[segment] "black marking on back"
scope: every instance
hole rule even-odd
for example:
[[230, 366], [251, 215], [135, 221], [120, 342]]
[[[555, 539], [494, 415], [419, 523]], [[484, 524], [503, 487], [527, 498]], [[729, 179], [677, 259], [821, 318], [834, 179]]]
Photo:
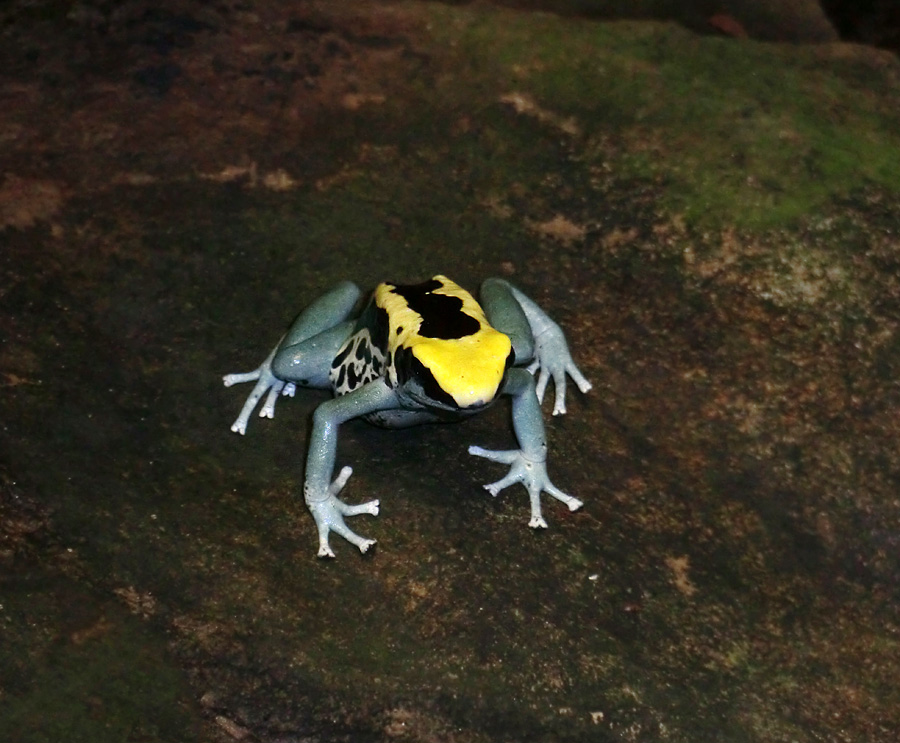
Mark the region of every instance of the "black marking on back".
[[368, 344], [364, 338], [358, 338], [355, 353], [354, 352], [355, 358], [363, 362], [364, 364], [369, 365], [372, 359], [372, 352]]
[[434, 290], [442, 288], [443, 284], [435, 278], [416, 285], [392, 285], [392, 292], [404, 298], [409, 308], [418, 314], [423, 319], [417, 334], [423, 337], [446, 340], [463, 338], [477, 333], [481, 327], [478, 320], [462, 312], [463, 301], [459, 297], [442, 294], [435, 294]]
[[350, 364], [346, 367], [347, 373], [347, 384], [350, 391], [355, 390], [359, 386], [360, 378], [357, 374], [355, 365]]
[[370, 326], [370, 332], [373, 345], [380, 350], [383, 354], [387, 353], [388, 346], [389, 326], [389, 320], [387, 311], [383, 308], [377, 306], [373, 300], [372, 305], [375, 314]]
[[338, 369], [344, 362], [351, 352], [353, 348], [353, 343], [348, 343], [335, 358], [332, 363], [332, 369]]
[[385, 370], [384, 358], [387, 354], [387, 341], [389, 333], [388, 313], [377, 305], [373, 296], [364, 308], [357, 321], [353, 332], [339, 350], [333, 362], [329, 376], [333, 392], [338, 396], [350, 393], [367, 383], [379, 378]]
[[354, 333], [358, 334], [361, 330], [368, 330], [372, 346], [379, 351], [382, 356], [386, 355], [388, 351], [389, 321], [387, 311], [376, 304], [373, 297], [368, 303], [357, 321]]

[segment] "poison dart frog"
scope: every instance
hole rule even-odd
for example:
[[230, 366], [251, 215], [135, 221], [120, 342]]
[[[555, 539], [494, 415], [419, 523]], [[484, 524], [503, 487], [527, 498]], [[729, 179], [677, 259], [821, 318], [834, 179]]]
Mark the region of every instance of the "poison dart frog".
[[341, 282], [303, 311], [257, 370], [223, 376], [225, 386], [252, 381], [256, 382], [231, 430], [244, 435], [250, 415], [265, 394], [259, 417], [272, 418], [279, 394], [293, 396], [296, 386], [331, 389], [335, 396], [316, 408], [305, 471], [304, 498], [318, 528], [319, 557], [335, 557], [328, 540], [333, 531], [365, 552], [376, 542], [359, 536], [346, 525], [345, 517], [379, 513], [379, 500], [352, 506], [337, 498], [353, 471], [345, 466], [332, 482], [340, 423], [359, 417], [388, 428], [462, 419], [482, 411], [503, 394], [512, 397], [512, 420], [519, 450], [494, 451], [471, 445], [468, 453], [511, 466], [503, 479], [484, 486], [492, 495], [519, 481], [528, 491], [531, 509], [530, 527], [547, 528], [540, 506], [543, 491], [575, 511], [583, 502], [559, 490], [548, 478], [546, 467], [547, 447], [540, 405], [551, 377], [555, 388], [554, 415], [565, 413], [566, 373], [584, 394], [592, 387], [572, 360], [563, 332], [533, 301], [504, 279], [487, 279], [480, 288], [481, 305], [471, 294], [441, 274], [421, 284], [380, 283], [357, 318], [353, 314], [361, 294], [354, 283]]

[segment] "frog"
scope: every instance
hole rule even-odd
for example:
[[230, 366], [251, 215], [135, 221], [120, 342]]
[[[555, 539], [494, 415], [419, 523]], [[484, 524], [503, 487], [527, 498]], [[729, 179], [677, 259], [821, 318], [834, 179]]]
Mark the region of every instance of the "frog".
[[224, 386], [255, 382], [231, 430], [244, 436], [251, 415], [265, 396], [258, 416], [272, 419], [280, 396], [294, 396], [298, 387], [331, 390], [334, 396], [315, 407], [306, 460], [303, 495], [318, 531], [318, 558], [334, 558], [329, 535], [338, 534], [365, 554], [377, 541], [360, 536], [347, 525], [347, 518], [364, 514], [378, 516], [379, 500], [350, 505], [339, 497], [354, 470], [345, 465], [334, 478], [340, 425], [357, 417], [384, 428], [401, 428], [418, 424], [461, 421], [487, 409], [503, 396], [511, 397], [512, 426], [519, 449], [491, 450], [472, 445], [467, 453], [509, 466], [506, 476], [483, 487], [493, 496], [517, 482], [526, 488], [530, 504], [530, 528], [547, 529], [540, 496], [544, 493], [576, 512], [584, 503], [554, 486], [547, 473], [548, 448], [541, 406], [550, 381], [554, 382], [553, 416], [565, 414], [567, 376], [583, 394], [593, 387], [574, 362], [561, 327], [515, 285], [502, 278], [489, 278], [481, 283], [478, 302], [471, 293], [441, 273], [415, 285], [382, 281], [363, 303], [360, 287], [349, 281], [340, 282], [303, 310], [256, 369], [223, 376]]

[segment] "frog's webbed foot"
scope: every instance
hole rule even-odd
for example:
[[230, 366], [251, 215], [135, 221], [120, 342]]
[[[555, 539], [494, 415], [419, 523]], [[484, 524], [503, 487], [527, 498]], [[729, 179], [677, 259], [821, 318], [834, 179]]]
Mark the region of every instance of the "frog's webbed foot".
[[345, 524], [344, 517], [362, 514], [379, 515], [379, 501], [375, 500], [357, 505], [347, 505], [336, 496], [343, 488], [352, 473], [352, 468], [348, 466], [343, 468], [329, 487], [326, 496], [319, 500], [313, 500], [310, 493], [305, 493], [307, 504], [318, 528], [319, 544], [318, 557], [336, 557], [329, 544], [329, 533], [335, 532], [359, 548], [363, 554], [377, 541], [360, 537]]
[[259, 416], [270, 419], [274, 417], [275, 404], [280, 394], [293, 397], [295, 390], [295, 385], [278, 378], [272, 372], [271, 363], [277, 349], [272, 351], [263, 363], [256, 369], [250, 372], [229, 374], [223, 376], [223, 382], [226, 387], [241, 383], [256, 381], [255, 386], [248, 396], [238, 417], [232, 425], [231, 430], [242, 435], [245, 434], [249, 418], [261, 398], [266, 394], [266, 400], [259, 412]]
[[521, 450], [494, 451], [471, 445], [468, 450], [470, 454], [498, 462], [511, 465], [508, 474], [500, 480], [483, 486], [495, 497], [500, 491], [517, 482], [521, 482], [529, 493], [531, 511], [530, 528], [548, 528], [541, 512], [541, 493], [545, 492], [567, 505], [570, 511], [575, 511], [583, 505], [581, 501], [559, 490], [550, 480], [547, 474], [545, 461], [528, 459]]
[[543, 402], [544, 394], [551, 378], [554, 382], [555, 396], [553, 415], [565, 414], [566, 378], [567, 373], [571, 377], [580, 391], [585, 394], [592, 386], [575, 364], [569, 351], [563, 332], [557, 324], [549, 320], [535, 337], [534, 360], [527, 368], [530, 373], [540, 370], [535, 390], [539, 401]]

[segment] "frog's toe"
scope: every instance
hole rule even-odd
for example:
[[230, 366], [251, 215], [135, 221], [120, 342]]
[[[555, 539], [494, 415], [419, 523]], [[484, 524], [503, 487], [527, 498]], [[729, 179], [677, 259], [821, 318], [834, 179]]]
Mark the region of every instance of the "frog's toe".
[[362, 504], [354, 505], [345, 504], [338, 500], [336, 506], [341, 513], [346, 516], [351, 516], [365, 514], [376, 516], [379, 514], [380, 501], [376, 500], [370, 501]]
[[361, 553], [365, 553], [371, 547], [376, 544], [376, 540], [369, 539], [362, 537], [354, 532], [342, 521], [333, 525], [332, 528], [335, 532], [357, 547], [358, 547]]
[[546, 367], [547, 366], [540, 366], [536, 385], [535, 389], [535, 393], [539, 402], [542, 403], [544, 398], [547, 387], [550, 380], [551, 376]]
[[476, 445], [473, 445], [468, 448], [468, 453], [472, 455], [477, 456], [501, 463], [512, 464], [517, 458], [519, 453], [518, 450], [488, 450]]
[[569, 372], [581, 393], [586, 393], [594, 387], [581, 373], [575, 366]]
[[320, 540], [320, 545], [317, 553], [317, 557], [322, 558], [335, 558], [335, 554], [331, 549], [327, 541], [327, 536], [323, 544]]
[[258, 369], [248, 373], [233, 373], [224, 375], [223, 380], [224, 386], [229, 387], [241, 383], [258, 380], [260, 375], [260, 370]]
[[511, 472], [500, 480], [483, 486], [491, 495], [496, 497], [502, 490], [519, 481], [520, 477]]
[[562, 384], [555, 382], [555, 396], [554, 407], [552, 413], [553, 416], [561, 415], [565, 415], [567, 411], [566, 410], [565, 399], [566, 395], [565, 390], [566, 390], [564, 380]]
[[271, 419], [274, 418], [275, 404], [285, 385], [283, 381], [278, 380], [273, 383], [269, 389], [266, 400], [259, 413], [259, 417]]
[[535, 516], [533, 515], [530, 520], [528, 526], [534, 529], [542, 528], [540, 529], [547, 529], [548, 525], [542, 516], [539, 515]]
[[579, 509], [584, 505], [582, 501], [562, 491], [554, 485], [548, 479], [543, 486], [543, 490], [557, 500], [565, 504], [573, 512]]

